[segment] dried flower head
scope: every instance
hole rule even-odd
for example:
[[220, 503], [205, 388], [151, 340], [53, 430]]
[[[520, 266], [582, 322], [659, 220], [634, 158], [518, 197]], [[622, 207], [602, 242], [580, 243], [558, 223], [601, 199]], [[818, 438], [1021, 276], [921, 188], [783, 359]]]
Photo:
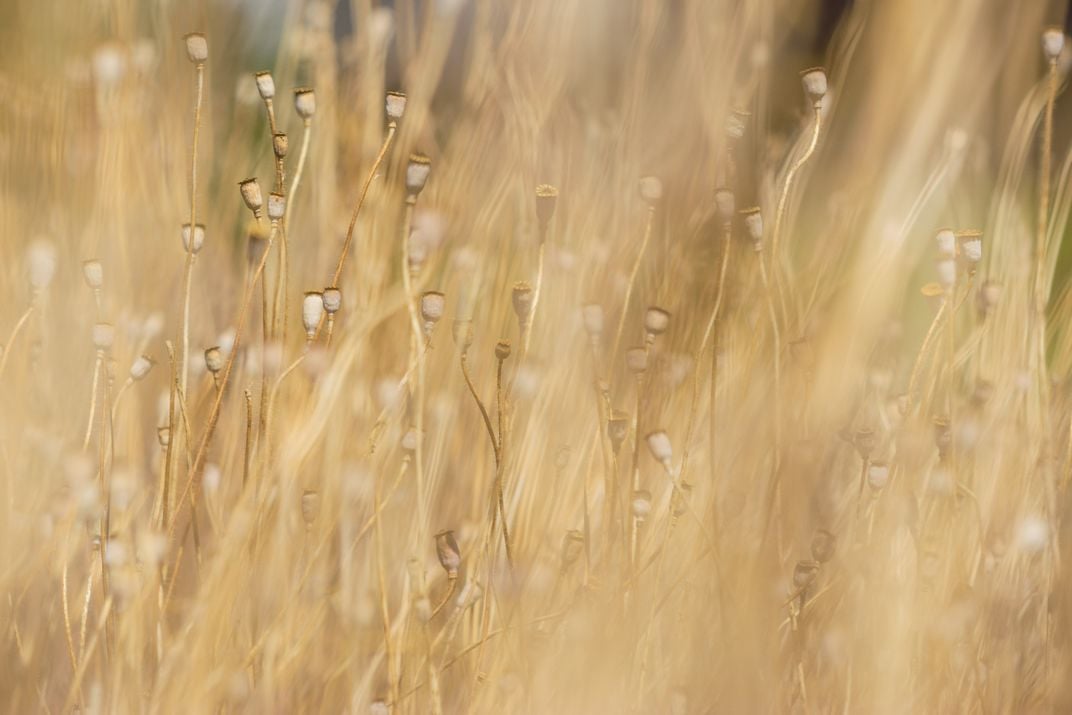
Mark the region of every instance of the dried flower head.
[[688, 511], [688, 504], [693, 492], [693, 485], [688, 482], [684, 481], [673, 490], [671, 498], [671, 513], [675, 518], [679, 518]]
[[309, 121], [314, 115], [316, 111], [316, 98], [314, 90], [310, 88], [299, 88], [294, 90], [294, 101], [296, 113], [305, 121]]
[[819, 563], [825, 563], [831, 560], [835, 554], [836, 550], [837, 540], [833, 533], [824, 529], [818, 529], [813, 536], [811, 544], [811, 553], [814, 560]]
[[33, 242], [27, 250], [26, 257], [27, 270], [29, 282], [35, 293], [39, 293], [49, 287], [55, 274], [57, 263], [57, 256], [55, 246], [48, 240], [40, 239]]
[[802, 71], [801, 76], [802, 84], [807, 97], [816, 107], [820, 104], [828, 89], [827, 76], [824, 68], [816, 67]]
[[870, 463], [868, 467], [867, 477], [867, 481], [870, 487], [877, 491], [882, 489], [888, 484], [890, 471], [887, 463], [882, 461], [876, 461]]
[[650, 306], [646, 310], [644, 318], [644, 327], [647, 334], [651, 336], [657, 336], [662, 334], [669, 328], [670, 313], [660, 307], [654, 306]]
[[91, 259], [84, 262], [82, 266], [83, 274], [86, 283], [91, 289], [98, 290], [103, 286], [103, 268], [101, 262], [96, 259]]
[[534, 299], [534, 292], [531, 286], [526, 282], [519, 282], [514, 285], [512, 292], [512, 302], [515, 313], [521, 326], [524, 327], [528, 325], [531, 317]]
[[642, 198], [649, 206], [654, 208], [662, 198], [663, 194], [663, 185], [660, 179], [654, 176], [647, 176], [640, 179], [639, 186], [639, 191]]
[[935, 264], [936, 275], [938, 284], [945, 290], [949, 290], [956, 284], [956, 261], [952, 258], [943, 257], [938, 259]]
[[286, 197], [282, 194], [272, 192], [268, 196], [268, 215], [271, 220], [276, 221], [281, 220], [285, 214], [286, 206]]
[[322, 301], [325, 312], [329, 315], [333, 315], [338, 312], [341, 308], [342, 297], [341, 290], [335, 287], [326, 287], [322, 293]]
[[793, 581], [796, 588], [803, 590], [810, 586], [814, 581], [820, 569], [820, 562], [812, 560], [801, 560], [795, 565], [793, 576]]
[[189, 33], [184, 37], [186, 50], [188, 58], [192, 63], [200, 65], [206, 62], [208, 58], [208, 49], [206, 37], [201, 33]]
[[759, 207], [750, 207], [740, 211], [746, 232], [753, 245], [753, 247], [757, 252], [762, 250], [763, 232], [763, 223], [761, 211]]
[[[192, 232], [189, 224], [187, 223], [182, 225], [181, 233], [184, 251], [198, 254], [203, 246], [205, 235], [205, 226], [202, 224], [196, 224]], [[192, 246], [191, 243], [191, 234], [192, 233]]]
[[423, 190], [429, 177], [431, 170], [431, 162], [429, 158], [422, 154], [411, 154], [407, 166], [405, 176], [405, 185], [408, 196], [411, 200], [415, 200]]
[[402, 118], [405, 110], [407, 99], [406, 94], [399, 92], [392, 91], [387, 93], [385, 102], [387, 115], [390, 120], [396, 121]]
[[420, 311], [421, 317], [424, 323], [424, 329], [426, 334], [430, 334], [436, 323], [443, 317], [445, 310], [445, 296], [442, 292], [434, 291], [427, 291], [421, 295], [420, 306]]
[[648, 367], [648, 352], [646, 348], [642, 347], [631, 347], [626, 352], [626, 363], [629, 371], [637, 375], [644, 373]]
[[263, 207], [263, 196], [259, 182], [257, 178], [251, 177], [238, 182], [242, 198], [248, 209], [258, 216]]
[[223, 353], [219, 346], [214, 346], [206, 349], [204, 353], [205, 364], [208, 370], [213, 374], [219, 373], [224, 368], [224, 358]]
[[720, 187], [714, 191], [714, 199], [716, 211], [718, 215], [725, 224], [731, 223], [736, 211], [735, 195], [732, 191], [724, 187]]
[[938, 231], [935, 237], [938, 256], [945, 258], [953, 258], [956, 254], [956, 234], [952, 229], [944, 228]]
[[628, 416], [621, 413], [615, 413], [608, 419], [607, 428], [607, 432], [614, 454], [618, 454], [629, 433], [629, 423]]
[[114, 342], [115, 334], [115, 329], [112, 324], [105, 322], [99, 322], [94, 325], [92, 329], [92, 338], [94, 346], [101, 351], [105, 351], [111, 348]]
[[286, 157], [288, 151], [289, 143], [287, 135], [281, 132], [278, 132], [273, 135], [273, 153], [277, 159], [282, 159]]
[[982, 258], [982, 231], [975, 229], [957, 231], [956, 236], [960, 249], [961, 256], [970, 264], [976, 264], [980, 262]]
[[266, 71], [262, 71], [255, 74], [255, 79], [258, 92], [262, 99], [266, 101], [271, 100], [275, 95], [275, 89], [274, 80], [270, 72]]
[[319, 514], [320, 506], [320, 497], [317, 491], [310, 490], [304, 490], [301, 499], [301, 508], [302, 516], [306, 526], [311, 526]]
[[448, 529], [435, 534], [435, 543], [438, 560], [447, 575], [448, 579], [456, 579], [459, 573], [461, 562], [460, 550], [453, 531]]
[[143, 355], [139, 355], [133, 362], [130, 368], [129, 373], [131, 380], [138, 381], [144, 378], [150, 371], [154, 364], [153, 358]]
[[309, 291], [304, 294], [302, 306], [302, 322], [308, 339], [310, 340], [315, 336], [317, 329], [324, 314], [324, 305], [323, 294], [317, 291]]
[[651, 493], [646, 490], [637, 490], [633, 492], [631, 500], [631, 509], [633, 517], [642, 522], [650, 513], [652, 506], [652, 500]]
[[1001, 287], [999, 283], [992, 281], [986, 281], [979, 287], [976, 299], [977, 310], [984, 317], [988, 315], [998, 303], [1001, 295]]
[[655, 460], [668, 468], [672, 460], [672, 447], [670, 439], [668, 435], [665, 431], [660, 430], [649, 433], [646, 437], [646, 441], [650, 451]]
[[1044, 29], [1042, 36], [1042, 47], [1045, 58], [1050, 62], [1055, 63], [1060, 56], [1065, 44], [1065, 36], [1062, 28], [1054, 26]]
[[410, 427], [403, 435], [400, 444], [403, 450], [408, 453], [415, 453], [418, 447], [420, 439], [420, 435], [415, 427]]
[[535, 188], [536, 204], [536, 212], [539, 225], [542, 229], [546, 229], [554, 214], [559, 193], [558, 189], [554, 186], [549, 184], [540, 184]]
[[161, 447], [165, 448], [169, 445], [170, 439], [170, 429], [166, 426], [162, 426], [157, 429], [158, 442]]
[[495, 355], [498, 360], [503, 361], [510, 357], [511, 351], [511, 341], [503, 339], [498, 341], [495, 347]]

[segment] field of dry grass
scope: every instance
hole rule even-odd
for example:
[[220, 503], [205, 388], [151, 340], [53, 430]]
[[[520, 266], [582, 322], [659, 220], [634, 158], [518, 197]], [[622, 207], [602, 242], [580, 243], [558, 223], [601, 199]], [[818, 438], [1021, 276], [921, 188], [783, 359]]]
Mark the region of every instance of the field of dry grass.
[[1063, 0], [857, 0], [835, 14], [820, 0], [399, 0], [273, 0], [265, 2], [0, 1], [0, 650], [0, 711], [11, 713], [1023, 713], [1072, 711], [1072, 589], [1061, 559], [1072, 551], [1072, 282], [1064, 247], [1072, 198], [1072, 112], [1065, 91], [1072, 53], [1059, 26], [1069, 9]]

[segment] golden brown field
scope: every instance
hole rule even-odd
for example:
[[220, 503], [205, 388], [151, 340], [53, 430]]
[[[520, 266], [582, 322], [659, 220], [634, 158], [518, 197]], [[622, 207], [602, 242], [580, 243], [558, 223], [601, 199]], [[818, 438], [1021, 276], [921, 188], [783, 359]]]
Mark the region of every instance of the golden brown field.
[[1072, 62], [1064, 0], [440, 0], [82, 1], [0, 0], [0, 712], [15, 713], [1032, 713], [1072, 711], [1072, 588], [1061, 559], [1072, 551], [1072, 257], [1065, 248], [1072, 198], [1072, 109], [1065, 88]]

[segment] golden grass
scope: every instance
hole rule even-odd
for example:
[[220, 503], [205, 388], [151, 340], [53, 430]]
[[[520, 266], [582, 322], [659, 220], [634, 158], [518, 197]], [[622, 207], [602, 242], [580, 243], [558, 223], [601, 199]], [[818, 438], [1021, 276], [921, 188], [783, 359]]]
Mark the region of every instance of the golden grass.
[[[1063, 569], [1072, 476], [1072, 286], [1063, 249], [1072, 197], [1066, 82], [1070, 50], [1050, 64], [1039, 51], [1043, 28], [1065, 13], [1065, 3], [854, 2], [824, 50], [801, 51], [817, 30], [820, 2], [589, 0], [372, 3], [281, 2], [244, 14], [231, 3], [73, 3], [60, 14], [47, 3], [12, 0], [0, 38], [0, 342], [0, 702], [6, 712], [700, 713], [713, 712], [1057, 712], [1072, 709], [1072, 597]], [[236, 184], [259, 176], [264, 206], [251, 214]], [[188, 31], [207, 35], [204, 67], [186, 56]], [[206, 226], [200, 252], [183, 247], [182, 224]], [[386, 90], [406, 92], [402, 118], [385, 116]], [[276, 93], [268, 102], [256, 90], [269, 56]], [[348, 13], [354, 33], [333, 26]]]

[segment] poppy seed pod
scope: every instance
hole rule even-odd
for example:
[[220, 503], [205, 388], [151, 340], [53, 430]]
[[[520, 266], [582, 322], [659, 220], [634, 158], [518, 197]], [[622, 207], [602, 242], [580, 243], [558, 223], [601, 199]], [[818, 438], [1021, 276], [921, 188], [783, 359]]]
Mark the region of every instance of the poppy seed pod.
[[890, 471], [887, 463], [878, 461], [868, 465], [867, 480], [870, 487], [877, 491], [881, 490], [888, 484]]
[[634, 347], [626, 350], [626, 363], [629, 370], [633, 373], [638, 375], [646, 372], [648, 365], [648, 351], [643, 347]]
[[828, 87], [826, 71], [820, 67], [815, 67], [803, 71], [800, 76], [805, 93], [808, 98], [814, 105], [818, 105], [826, 94]]
[[274, 80], [270, 72], [266, 71], [262, 71], [255, 74], [255, 79], [258, 92], [263, 100], [271, 100], [275, 94], [275, 89]]
[[682, 482], [678, 487], [673, 490], [671, 500], [671, 513], [675, 518], [679, 518], [687, 512], [688, 508], [688, 503], [693, 491], [693, 485], [688, 482]]
[[95, 258], [84, 262], [82, 267], [84, 279], [89, 287], [95, 290], [101, 289], [103, 282], [103, 268], [101, 262]]
[[239, 183], [240, 192], [244, 202], [249, 210], [258, 216], [263, 207], [263, 196], [258, 179], [254, 177], [245, 179]]
[[663, 185], [659, 178], [652, 176], [647, 176], [640, 179], [639, 186], [639, 191], [642, 198], [649, 206], [654, 207], [662, 199], [663, 193]]
[[38, 240], [33, 242], [27, 251], [27, 269], [29, 282], [35, 292], [44, 291], [51, 283], [55, 274], [57, 262], [56, 248], [47, 240]]
[[313, 117], [316, 111], [316, 99], [314, 90], [310, 88], [299, 88], [294, 91], [294, 101], [296, 113], [304, 120], [307, 121]]
[[944, 257], [937, 260], [935, 266], [936, 274], [939, 285], [946, 290], [950, 289], [955, 285], [956, 279], [956, 264], [955, 259]]
[[938, 256], [951, 258], [955, 257], [956, 251], [956, 235], [951, 229], [945, 228], [938, 231], [935, 237], [937, 245]]
[[224, 366], [224, 357], [222, 351], [219, 346], [214, 346], [205, 350], [204, 354], [204, 358], [207, 369], [213, 374], [217, 374]]
[[[192, 232], [189, 223], [182, 225], [181, 233], [184, 251], [195, 254], [199, 253], [203, 245], [205, 237], [205, 228], [203, 224], [196, 224]], [[192, 234], [192, 246], [191, 243], [191, 232]]]
[[169, 445], [170, 439], [170, 429], [166, 426], [162, 426], [157, 429], [158, 442], [161, 447], [165, 448]]
[[289, 145], [287, 134], [279, 132], [273, 135], [273, 151], [276, 158], [281, 159], [285, 158], [287, 154]]
[[662, 334], [668, 329], [670, 317], [670, 313], [656, 306], [651, 306], [645, 311], [644, 322], [644, 327], [646, 332], [651, 336], [657, 336]]
[[629, 428], [629, 422], [627, 416], [620, 414], [615, 414], [608, 420], [607, 427], [607, 432], [614, 454], [618, 454], [623, 444], [628, 436]]
[[526, 282], [519, 282], [514, 285], [512, 292], [512, 301], [514, 310], [521, 326], [528, 326], [533, 308], [534, 294], [532, 287]]
[[443, 316], [445, 309], [445, 295], [437, 291], [428, 291], [422, 294], [420, 304], [420, 312], [424, 325], [425, 333], [429, 334], [434, 326]]
[[814, 560], [819, 563], [825, 563], [831, 560], [835, 554], [837, 541], [835, 536], [831, 532], [824, 529], [819, 529], [814, 533], [811, 545], [811, 553]]
[[1050, 62], [1056, 62], [1064, 48], [1065, 40], [1065, 36], [1061, 27], [1049, 27], [1044, 30], [1042, 36], [1042, 47], [1045, 58]]
[[722, 221], [727, 224], [731, 222], [736, 211], [735, 196], [732, 191], [726, 188], [719, 188], [715, 190], [714, 197], [715, 207], [718, 214]]
[[135, 359], [130, 368], [129, 375], [132, 380], [138, 381], [144, 378], [150, 371], [154, 363], [152, 359], [144, 355], [142, 355]]
[[977, 309], [981, 315], [985, 317], [997, 304], [1000, 298], [1001, 288], [999, 284], [993, 281], [985, 281], [979, 288], [976, 298]]
[[324, 313], [324, 303], [322, 293], [314, 291], [304, 293], [302, 308], [302, 320], [307, 338], [311, 340], [314, 336]]
[[404, 93], [391, 91], [393, 92], [387, 92], [385, 101], [386, 113], [389, 119], [396, 121], [402, 118], [406, 105], [407, 99]]
[[539, 225], [543, 230], [549, 224], [554, 214], [559, 193], [555, 186], [548, 184], [540, 184], [535, 188], [536, 204], [536, 212]]
[[631, 502], [631, 509], [633, 517], [642, 522], [651, 512], [652, 505], [650, 492], [646, 490], [637, 490], [633, 492]]
[[980, 262], [982, 258], [982, 230], [962, 230], [955, 235], [959, 244], [961, 256], [970, 264], [976, 264]]
[[403, 434], [400, 445], [405, 452], [412, 453], [416, 451], [419, 443], [419, 434], [415, 427], [411, 427]]
[[454, 343], [463, 353], [467, 351], [473, 342], [473, 325], [471, 320], [463, 319], [453, 320], [451, 333]]
[[431, 172], [431, 163], [429, 158], [421, 154], [412, 154], [409, 158], [405, 175], [405, 184], [408, 197], [414, 201], [424, 188]]
[[320, 508], [320, 498], [318, 492], [311, 490], [304, 490], [301, 499], [301, 506], [302, 516], [306, 526], [311, 526], [318, 516]]
[[646, 437], [646, 442], [653, 457], [661, 464], [668, 467], [672, 459], [672, 447], [670, 439], [668, 435], [665, 431], [660, 430], [649, 433]]
[[329, 287], [324, 289], [322, 296], [322, 300], [324, 309], [327, 314], [333, 315], [341, 309], [341, 303], [342, 299], [341, 290], [334, 287]]
[[585, 329], [589, 336], [594, 341], [598, 341], [601, 337], [604, 330], [604, 312], [601, 304], [588, 304], [582, 307], [582, 317]]
[[456, 579], [459, 573], [461, 562], [460, 550], [453, 531], [448, 529], [435, 534], [435, 543], [438, 560], [447, 575], [448, 579]]
[[103, 322], [95, 324], [92, 329], [92, 338], [94, 345], [98, 350], [103, 351], [110, 349], [114, 343], [115, 331], [113, 324]]
[[872, 453], [876, 445], [876, 437], [874, 431], [869, 428], [860, 428], [854, 433], [852, 441], [854, 446], [862, 459], [868, 459]]
[[794, 569], [793, 578], [794, 585], [799, 589], [804, 590], [813, 583], [820, 569], [820, 562], [812, 560], [801, 560], [796, 565]]
[[184, 37], [187, 55], [190, 61], [196, 64], [202, 64], [208, 60], [208, 49], [206, 37], [200, 33], [189, 33]]
[[282, 219], [285, 213], [286, 207], [286, 197], [282, 194], [274, 193], [270, 193], [268, 199], [268, 215], [271, 220], [276, 221]]
[[495, 355], [498, 360], [502, 361], [510, 357], [511, 351], [511, 344], [509, 340], [501, 340], [497, 342], [495, 349]]
[[757, 252], [762, 250], [763, 230], [763, 223], [761, 211], [759, 207], [751, 207], [740, 211], [746, 232], [753, 245], [753, 247]]
[[577, 561], [584, 552], [584, 535], [580, 530], [574, 529], [570, 529], [564, 537], [562, 548], [562, 567], [563, 571]]

